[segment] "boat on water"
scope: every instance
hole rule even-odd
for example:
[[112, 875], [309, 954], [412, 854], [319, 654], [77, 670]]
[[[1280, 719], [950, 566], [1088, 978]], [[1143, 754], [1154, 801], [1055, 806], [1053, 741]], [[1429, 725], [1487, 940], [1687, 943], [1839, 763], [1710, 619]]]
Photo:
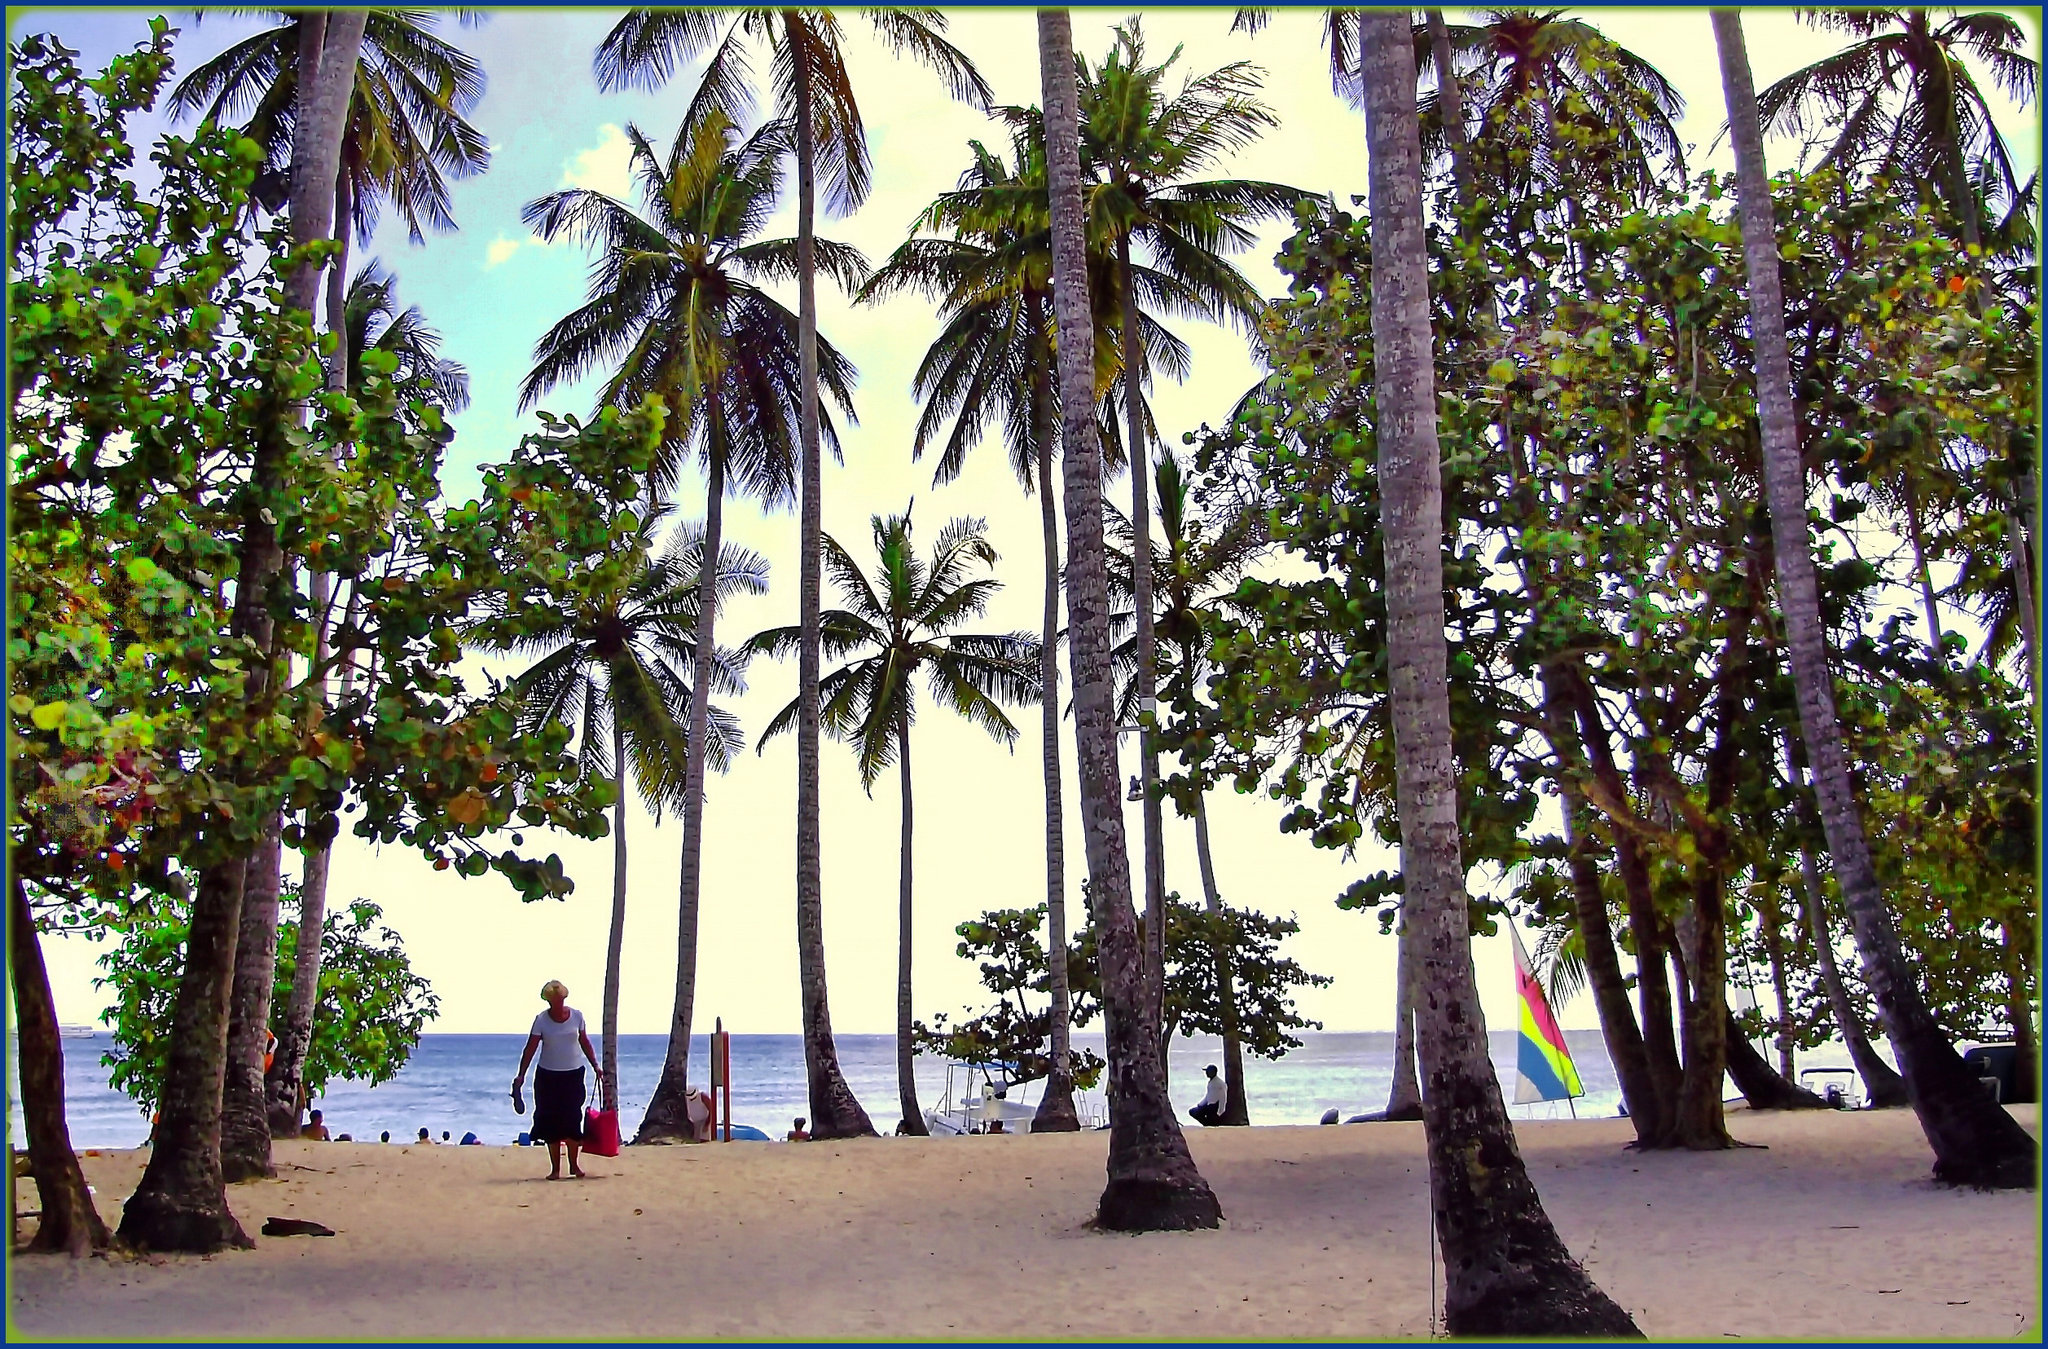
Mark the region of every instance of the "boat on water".
[[[999, 1062], [984, 1064], [948, 1061], [945, 1092], [938, 1105], [926, 1109], [923, 1116], [928, 1133], [934, 1136], [1028, 1132], [1040, 1104], [1030, 1096], [1034, 1086], [1042, 1099], [1043, 1079], [1015, 1080], [1017, 1065]], [[1107, 1127], [1106, 1112], [1092, 1092], [1075, 1092], [1075, 1109], [1083, 1130]]]
[[60, 1025], [59, 1030], [61, 1039], [91, 1039], [98, 1038], [99, 1033], [96, 1027], [85, 1025]]

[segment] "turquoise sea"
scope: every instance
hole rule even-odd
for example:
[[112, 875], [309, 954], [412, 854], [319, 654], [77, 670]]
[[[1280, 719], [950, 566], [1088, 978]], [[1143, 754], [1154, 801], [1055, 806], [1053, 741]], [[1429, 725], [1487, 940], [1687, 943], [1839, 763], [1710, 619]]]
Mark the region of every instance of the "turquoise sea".
[[[388, 1130], [395, 1140], [412, 1139], [421, 1127], [458, 1138], [472, 1130], [486, 1143], [511, 1143], [527, 1121], [513, 1111], [508, 1090], [526, 1037], [517, 1034], [425, 1034], [403, 1072], [375, 1088], [347, 1082], [333, 1084], [321, 1105], [330, 1130], [365, 1142]], [[1315, 1124], [1328, 1108], [1347, 1116], [1383, 1108], [1391, 1081], [1394, 1038], [1390, 1032], [1310, 1032], [1301, 1047], [1277, 1062], [1246, 1058], [1247, 1097], [1252, 1124]], [[780, 1138], [795, 1117], [808, 1114], [800, 1035], [735, 1035], [732, 1042], [734, 1119]], [[148, 1119], [128, 1098], [108, 1087], [108, 1070], [99, 1060], [112, 1043], [104, 1036], [63, 1040], [68, 1116], [75, 1147], [137, 1147], [148, 1135]], [[841, 1068], [880, 1131], [891, 1132], [900, 1116], [893, 1035], [851, 1034], [836, 1037]], [[621, 1125], [630, 1139], [658, 1079], [667, 1039], [659, 1035], [620, 1036]], [[1587, 1095], [1570, 1106], [1580, 1117], [1616, 1115], [1620, 1093], [1597, 1031], [1568, 1035]], [[1221, 1062], [1218, 1041], [1196, 1038], [1177, 1041], [1169, 1054], [1172, 1096], [1183, 1112], [1202, 1098], [1203, 1064]], [[944, 1061], [921, 1056], [916, 1065], [921, 1106], [937, 1106], [948, 1081]], [[1490, 1036], [1490, 1054], [1509, 1098], [1513, 1095], [1515, 1034], [1499, 1030]], [[1517, 1118], [1567, 1117], [1564, 1103], [1509, 1108]], [[699, 1036], [693, 1045], [693, 1079], [703, 1081], [709, 1037]], [[1100, 1034], [1075, 1036], [1076, 1046], [1102, 1051]], [[10, 1132], [16, 1146], [25, 1145], [18, 1116], [10, 1109]], [[18, 1094], [10, 1054], [9, 1101]]]

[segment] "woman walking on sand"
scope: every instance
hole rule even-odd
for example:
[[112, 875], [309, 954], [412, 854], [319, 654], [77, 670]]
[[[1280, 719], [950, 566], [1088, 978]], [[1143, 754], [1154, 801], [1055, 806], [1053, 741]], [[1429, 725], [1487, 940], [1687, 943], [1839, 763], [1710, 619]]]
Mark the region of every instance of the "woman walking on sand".
[[582, 1063], [587, 1060], [600, 1086], [604, 1076], [586, 1032], [583, 1013], [567, 1005], [568, 989], [560, 981], [550, 980], [540, 991], [548, 1006], [534, 1021], [511, 1092], [519, 1104], [528, 1067], [539, 1050], [540, 1062], [536, 1073], [533, 1139], [547, 1142], [551, 1163], [550, 1180], [561, 1180], [562, 1149], [567, 1146], [570, 1178], [584, 1178], [577, 1161], [583, 1137], [585, 1090]]

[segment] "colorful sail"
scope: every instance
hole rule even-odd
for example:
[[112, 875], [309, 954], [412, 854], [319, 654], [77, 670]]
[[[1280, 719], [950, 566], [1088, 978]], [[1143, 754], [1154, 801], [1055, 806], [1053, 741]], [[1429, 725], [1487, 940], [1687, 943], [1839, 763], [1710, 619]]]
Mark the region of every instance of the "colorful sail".
[[1584, 1095], [1583, 1087], [1563, 1035], [1532, 970], [1529, 958], [1512, 920], [1507, 924], [1513, 941], [1519, 1009], [1519, 1026], [1515, 1104], [1571, 1099]]

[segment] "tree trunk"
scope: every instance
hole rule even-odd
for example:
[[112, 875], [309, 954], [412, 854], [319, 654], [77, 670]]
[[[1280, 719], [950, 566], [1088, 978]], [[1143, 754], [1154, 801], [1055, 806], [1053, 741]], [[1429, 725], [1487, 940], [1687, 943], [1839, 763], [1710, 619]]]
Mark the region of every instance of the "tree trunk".
[[[1243, 1126], [1249, 1124], [1243, 1069], [1243, 1060], [1231, 947], [1219, 936], [1213, 945], [1220, 1004], [1226, 1097], [1218, 1124]], [[1215, 875], [1206, 811], [1206, 792], [1197, 795], [1194, 816], [1198, 860], [1208, 914], [1215, 919], [1225, 915]], [[1185, 668], [1192, 669], [1192, 652]]]
[[1774, 893], [1765, 897], [1759, 907], [1759, 920], [1770, 962], [1773, 991], [1777, 1012], [1774, 1022], [1774, 1042], [1778, 1057], [1778, 1071], [1788, 1081], [1793, 1079], [1795, 1072], [1795, 1050], [1786, 963], [1782, 935], [1782, 916]]
[[1916, 481], [1909, 471], [1905, 481], [1906, 509], [1910, 543], [1914, 553], [1916, 577], [1928, 631], [1928, 644], [1931, 657], [1938, 663], [1945, 660], [1944, 640], [1924, 537], [1924, 530]]
[[1395, 1028], [1396, 1040], [1393, 1078], [1384, 1115], [1387, 1120], [1419, 1120], [1423, 1118], [1422, 1099], [1416, 1059], [1415, 1023], [1420, 957], [1417, 947], [1417, 926], [1404, 897], [1399, 920], [1395, 985]]
[[[1132, 492], [1132, 580], [1134, 605], [1137, 706], [1141, 724], [1156, 708], [1156, 646], [1150, 542], [1152, 461], [1144, 431], [1141, 384], [1145, 365], [1129, 233], [1118, 237], [1117, 272], [1123, 301], [1124, 394]], [[1158, 754], [1151, 730], [1139, 730], [1144, 907], [1143, 956], [1147, 995], [1153, 1002], [1155, 1022], [1163, 1023], [1165, 923], [1163, 840], [1163, 805], [1158, 795]], [[1167, 1061], [1163, 1038], [1160, 1049], [1162, 1066]]]
[[800, 616], [796, 896], [803, 1031], [812, 1137], [822, 1139], [875, 1135], [873, 1125], [845, 1081], [838, 1062], [830, 1023], [823, 934], [820, 802], [821, 740], [822, 475], [818, 386], [815, 226], [816, 181], [810, 21], [792, 11], [787, 18], [787, 40], [793, 65], [797, 137], [801, 486], [800, 517]]
[[1748, 59], [1737, 12], [1716, 9], [1713, 18], [1737, 163], [1737, 182], [1748, 276], [1764, 455], [1787, 644], [1822, 823], [1869, 987], [1895, 1047], [1917, 1116], [1936, 1156], [1935, 1176], [1945, 1182], [2006, 1187], [2033, 1187], [2040, 1149], [2029, 1134], [1981, 1088], [1932, 1017], [1907, 964], [1874, 874], [1836, 712], [1807, 522], [1805, 479], [1796, 437], [1774, 219]]
[[270, 1155], [271, 1134], [265, 1080], [265, 1052], [274, 984], [279, 905], [281, 851], [278, 817], [271, 818], [247, 864], [233, 981], [221, 1121], [221, 1164], [224, 1181], [231, 1183], [273, 1176]]
[[625, 827], [630, 786], [622, 711], [616, 704], [611, 708], [612, 742], [616, 796], [613, 815], [614, 877], [601, 1010], [601, 1067], [604, 1080], [599, 1084], [602, 1108], [616, 1110], [618, 1015], [628, 875], [628, 847]]
[[907, 709], [899, 713], [897, 729], [901, 803], [900, 822], [899, 931], [897, 1007], [897, 1063], [904, 1132], [922, 1137], [928, 1133], [917, 1098], [914, 1069], [912, 968], [914, 843], [913, 838], [913, 786], [909, 737], [910, 727]]
[[1828, 1105], [1821, 1097], [1799, 1086], [1773, 1068], [1744, 1037], [1731, 1011], [1724, 1008], [1724, 1040], [1726, 1048], [1726, 1076], [1732, 1080], [1751, 1108], [1756, 1110], [1825, 1109]]
[[1133, 1231], [1214, 1228], [1222, 1217], [1219, 1204], [1194, 1164], [1166, 1093], [1157, 1022], [1146, 984], [1131, 896], [1117, 763], [1101, 484], [1101, 456], [1093, 398], [1093, 341], [1079, 155], [1078, 100], [1069, 14], [1063, 9], [1041, 9], [1037, 17], [1052, 226], [1054, 297], [1057, 319], [1068, 565], [1067, 604], [1081, 809], [1100, 972], [1111, 1124], [1106, 1183], [1095, 1221], [1103, 1229]]
[[2006, 965], [2008, 1014], [2016, 1050], [2012, 1100], [2038, 1103], [2038, 1085], [2035, 1054], [2036, 1039], [2032, 1019], [2032, 1000], [2028, 995], [2025, 964], [2026, 950], [2008, 920], [2000, 919]]
[[1867, 1097], [1874, 1108], [1897, 1108], [1911, 1105], [1904, 1080], [1880, 1057], [1868, 1039], [1849, 998], [1835, 958], [1832, 935], [1826, 917], [1822, 884], [1811, 849], [1802, 845], [1799, 853], [1807, 924], [1816, 949], [1816, 959], [1833, 1014], [1853, 1065], [1864, 1082]]
[[1417, 930], [1424, 989], [1418, 1027], [1432, 1200], [1446, 1276], [1446, 1330], [1454, 1336], [1636, 1335], [1631, 1318], [1593, 1284], [1556, 1235], [1522, 1163], [1490, 1060], [1471, 958], [1449, 710], [1442, 563], [1442, 502], [1423, 218], [1421, 154], [1414, 98], [1414, 56], [1407, 11], [1361, 11], [1358, 16], [1366, 114], [1372, 247], [1374, 373], [1388, 620], [1388, 655], [1405, 907]]
[[1471, 162], [1463, 111], [1461, 83], [1455, 71], [1447, 24], [1442, 9], [1424, 10], [1439, 93], [1438, 107], [1451, 157], [1454, 182], [1461, 206], [1469, 210], [1476, 201], [1477, 185]]
[[2009, 568], [2014, 581], [2018, 621], [2022, 638], [2028, 688], [2038, 696], [2036, 613], [2025, 537], [2017, 511], [2006, 504], [2002, 509], [2008, 548]]
[[[25, 886], [18, 872], [12, 879], [10, 901], [10, 962], [18, 1030], [17, 1054], [21, 1117], [28, 1146], [30, 1168], [39, 1196], [40, 1216], [36, 1233], [27, 1249], [32, 1252], [64, 1252], [77, 1259], [109, 1247], [109, 1235], [89, 1192], [68, 1133], [60, 1026]], [[10, 1227], [7, 1243], [11, 1249], [15, 1234]]]
[[715, 391], [710, 412], [711, 442], [707, 477], [705, 525], [694, 638], [697, 655], [687, 716], [680, 876], [677, 970], [674, 1008], [663, 1067], [634, 1144], [695, 1142], [696, 1135], [688, 1116], [689, 1088], [688, 1071], [692, 1032], [701, 892], [705, 771], [709, 729], [710, 687], [708, 671], [715, 652], [718, 560], [722, 547], [722, 514], [728, 441]]
[[[1041, 722], [1046, 820], [1045, 826], [1048, 922], [1049, 1032], [1051, 1043], [1051, 1068], [1031, 1132], [1077, 1132], [1080, 1126], [1073, 1098], [1071, 1043], [1071, 1004], [1066, 957], [1067, 936], [1064, 897], [1063, 803], [1060, 776], [1058, 673], [1058, 613], [1060, 594], [1058, 524], [1052, 465], [1056, 445], [1047, 390], [1036, 386], [1032, 393], [1034, 430], [1038, 438], [1038, 493], [1040, 498], [1044, 569], [1041, 662]], [[1049, 357], [1049, 318], [1038, 299], [1030, 301], [1030, 320]]]

